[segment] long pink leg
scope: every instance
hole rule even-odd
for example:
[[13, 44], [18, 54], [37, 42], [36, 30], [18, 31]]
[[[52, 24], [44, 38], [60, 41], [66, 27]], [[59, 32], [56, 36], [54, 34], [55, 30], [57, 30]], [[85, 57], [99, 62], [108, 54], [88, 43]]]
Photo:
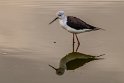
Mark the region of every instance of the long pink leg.
[[80, 45], [80, 42], [76, 33], [75, 35], [78, 42], [78, 47], [77, 45], [76, 52], [77, 52]]
[[74, 51], [74, 42], [75, 44], [74, 37], [74, 32], [73, 35], [73, 53]]

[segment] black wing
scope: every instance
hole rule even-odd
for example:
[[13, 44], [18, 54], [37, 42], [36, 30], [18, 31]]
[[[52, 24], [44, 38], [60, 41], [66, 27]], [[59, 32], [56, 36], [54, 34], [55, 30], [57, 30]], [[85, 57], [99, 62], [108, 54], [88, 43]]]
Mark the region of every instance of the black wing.
[[85, 65], [87, 63], [94, 60], [93, 58], [88, 58], [90, 59], [77, 59], [70, 61], [67, 63], [66, 62], [67, 70], [74, 70], [80, 67]]
[[76, 17], [71, 16], [67, 16], [67, 25], [77, 30], [89, 29], [93, 30], [97, 28], [93, 26], [88, 24], [80, 19]]

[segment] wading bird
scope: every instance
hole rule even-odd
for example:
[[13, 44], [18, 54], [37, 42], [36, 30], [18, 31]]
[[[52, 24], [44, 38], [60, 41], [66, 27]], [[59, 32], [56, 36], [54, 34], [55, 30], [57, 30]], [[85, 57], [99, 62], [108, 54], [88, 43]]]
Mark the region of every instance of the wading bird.
[[67, 70], [74, 70], [83, 66], [87, 63], [95, 60], [100, 60], [105, 58], [99, 58], [104, 55], [106, 54], [103, 54], [98, 56], [94, 56], [90, 55], [77, 52], [73, 52], [71, 53], [70, 53], [65, 56], [61, 59], [59, 64], [59, 68], [56, 68], [51, 65], [48, 66], [52, 67], [55, 71], [56, 69], [56, 74], [59, 75], [63, 75], [66, 69]]
[[93, 26], [87, 23], [76, 17], [72, 16], [65, 16], [64, 11], [58, 11], [56, 14], [57, 17], [52, 21], [48, 24], [50, 24], [57, 20], [58, 18], [59, 20], [59, 22], [62, 27], [66, 30], [71, 33], [73, 33], [73, 53], [74, 51], [74, 42], [75, 44], [74, 39], [74, 35], [76, 37], [78, 44], [77, 48], [76, 49], [76, 53], [80, 45], [80, 42], [77, 35], [78, 34], [80, 33], [93, 31], [100, 30], [100, 29], [103, 30], [103, 29], [96, 27]]

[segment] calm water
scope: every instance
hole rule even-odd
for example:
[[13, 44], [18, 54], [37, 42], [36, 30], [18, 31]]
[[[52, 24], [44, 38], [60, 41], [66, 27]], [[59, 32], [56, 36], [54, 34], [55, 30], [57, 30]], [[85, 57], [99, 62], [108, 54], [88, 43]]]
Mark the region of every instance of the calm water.
[[[65, 0], [0, 0], [0, 83], [76, 83], [74, 82], [83, 83], [124, 83], [124, 59], [123, 61], [124, 55], [124, 37], [123, 39], [124, 31], [123, 33], [124, 27], [124, 1], [122, 0]], [[59, 10], [64, 10], [67, 15], [71, 15], [76, 16], [93, 25], [99, 27], [106, 29], [106, 31], [99, 31], [87, 33], [80, 34], [78, 35], [80, 39], [81, 45], [79, 49], [79, 52], [95, 55], [106, 54], [104, 57], [106, 59], [99, 61], [95, 61], [84, 66], [74, 71], [68, 71], [62, 76], [57, 76], [54, 71], [47, 65], [50, 64], [58, 68], [59, 60], [64, 56], [72, 51], [72, 34], [69, 33], [61, 28], [57, 21], [51, 25], [47, 24], [55, 17], [55, 13]]]

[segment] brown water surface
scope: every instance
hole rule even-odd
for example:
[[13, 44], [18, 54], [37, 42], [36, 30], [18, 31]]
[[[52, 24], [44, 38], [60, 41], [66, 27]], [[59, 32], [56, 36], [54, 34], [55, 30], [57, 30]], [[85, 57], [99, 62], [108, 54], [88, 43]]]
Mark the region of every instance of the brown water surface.
[[[124, 0], [0, 0], [0, 83], [76, 83], [74, 82], [83, 83], [124, 83], [124, 38]], [[53, 23], [51, 26], [47, 24], [55, 17], [55, 13], [59, 10], [64, 10], [66, 15], [72, 15], [80, 18], [88, 23], [93, 25], [99, 27], [106, 29], [106, 31], [98, 31], [87, 33], [78, 34], [81, 44], [79, 51], [80, 52], [93, 55], [107, 54], [104, 56], [105, 60], [95, 61], [84, 66], [74, 71], [68, 71], [61, 77], [56, 75], [54, 70], [52, 70], [47, 64], [51, 64], [58, 67], [59, 60], [67, 54], [72, 51], [72, 34], [68, 33], [68, 32], [61, 28], [58, 22]]]

